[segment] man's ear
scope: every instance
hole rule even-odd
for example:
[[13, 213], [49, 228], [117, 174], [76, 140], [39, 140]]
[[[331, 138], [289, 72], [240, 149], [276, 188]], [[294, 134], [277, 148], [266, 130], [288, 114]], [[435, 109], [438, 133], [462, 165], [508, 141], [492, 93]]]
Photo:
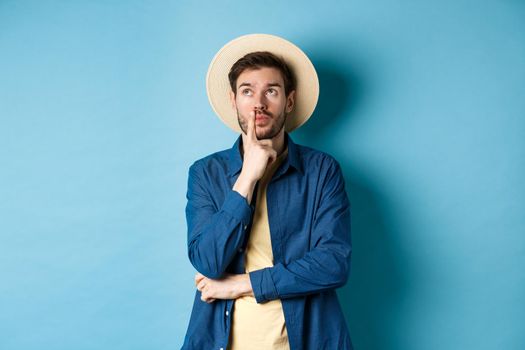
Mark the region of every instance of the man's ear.
[[230, 102], [233, 109], [235, 110], [236, 108], [235, 95], [231, 89], [229, 93], [230, 98]]
[[293, 110], [295, 103], [295, 90], [293, 90], [288, 94], [286, 104], [286, 112], [289, 113]]

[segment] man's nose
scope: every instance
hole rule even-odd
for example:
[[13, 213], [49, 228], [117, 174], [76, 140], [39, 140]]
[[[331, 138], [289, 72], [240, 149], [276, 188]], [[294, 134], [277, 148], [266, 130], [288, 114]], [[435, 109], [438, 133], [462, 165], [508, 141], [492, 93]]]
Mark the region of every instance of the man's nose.
[[263, 94], [258, 94], [255, 100], [254, 109], [259, 110], [265, 110], [266, 108], [266, 103], [265, 98]]

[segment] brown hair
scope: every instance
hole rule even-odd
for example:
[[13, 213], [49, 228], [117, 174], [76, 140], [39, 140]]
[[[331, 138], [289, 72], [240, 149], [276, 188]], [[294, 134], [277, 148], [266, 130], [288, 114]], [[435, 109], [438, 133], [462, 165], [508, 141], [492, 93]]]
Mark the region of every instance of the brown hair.
[[275, 68], [280, 71], [284, 82], [284, 89], [286, 97], [292, 91], [296, 89], [296, 81], [292, 71], [283, 59], [267, 51], [258, 51], [256, 52], [248, 53], [233, 64], [228, 75], [229, 80], [232, 91], [236, 94], [237, 90], [236, 85], [237, 80], [241, 73], [246, 70], [255, 70], [264, 67]]

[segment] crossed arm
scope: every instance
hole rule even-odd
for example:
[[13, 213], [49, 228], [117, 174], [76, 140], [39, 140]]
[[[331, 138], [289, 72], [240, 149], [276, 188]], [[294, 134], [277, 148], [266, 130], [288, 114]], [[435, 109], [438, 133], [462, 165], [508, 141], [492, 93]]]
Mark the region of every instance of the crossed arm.
[[[236, 251], [238, 245], [245, 233], [241, 228], [246, 227], [252, 213], [246, 207], [251, 201], [256, 182], [261, 178], [265, 171], [267, 163], [274, 161], [277, 155], [273, 140], [258, 140], [255, 131], [255, 113], [252, 112], [248, 121], [248, 128], [247, 133], [243, 135], [243, 142], [244, 158], [242, 171], [226, 201], [226, 206], [221, 211], [224, 219], [223, 223], [230, 224], [227, 231], [222, 233], [223, 237], [229, 234], [233, 239], [226, 240], [225, 258], [216, 260], [220, 260], [221, 269], [211, 268], [206, 271], [217, 278], [209, 278], [200, 273], [195, 276], [195, 285], [201, 293], [201, 299], [206, 302], [212, 302], [216, 299], [235, 299], [241, 296], [249, 295], [254, 296], [250, 280], [249, 274], [232, 274], [222, 275], [223, 270], [231, 259], [232, 252]], [[190, 188], [188, 199], [190, 202], [193, 198], [202, 197], [202, 187], [194, 186], [195, 192]], [[210, 208], [201, 206], [200, 211], [206, 215]], [[231, 221], [232, 216], [236, 219], [240, 219], [241, 227], [235, 224], [235, 220]], [[208, 265], [215, 265], [211, 261]], [[191, 209], [192, 204], [188, 203]], [[190, 169], [190, 178], [192, 172]], [[219, 224], [220, 220], [215, 223]]]

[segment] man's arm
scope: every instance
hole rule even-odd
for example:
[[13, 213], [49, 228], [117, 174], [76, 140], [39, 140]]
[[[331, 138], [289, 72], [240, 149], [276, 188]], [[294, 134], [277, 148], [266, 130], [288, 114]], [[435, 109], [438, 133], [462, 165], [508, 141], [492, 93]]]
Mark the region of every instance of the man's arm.
[[245, 198], [237, 192], [232, 190], [227, 193], [221, 207], [217, 210], [213, 201], [205, 186], [204, 175], [204, 170], [200, 169], [198, 162], [190, 167], [189, 171], [186, 214], [188, 229], [188, 256], [195, 269], [210, 278], [219, 278], [225, 271], [242, 243], [252, 216], [253, 210], [248, 204]]
[[247, 136], [243, 139], [244, 156], [243, 167], [239, 176], [231, 191], [227, 194], [221, 208], [217, 211], [206, 185], [206, 172], [197, 164], [192, 165], [189, 171], [186, 213], [188, 228], [188, 255], [191, 262], [197, 271], [210, 278], [217, 279], [221, 277], [234, 257], [243, 241], [254, 210], [248, 204], [251, 200], [256, 182], [263, 175], [268, 162], [276, 159], [276, 152], [272, 149], [270, 140], [257, 140], [254, 122], [255, 114], [253, 112], [249, 119]]
[[339, 165], [334, 159], [328, 170], [326, 180], [322, 189], [322, 197], [316, 213], [312, 230], [312, 239], [316, 246], [303, 257], [286, 265], [278, 263], [274, 266], [250, 272], [250, 278], [254, 295], [258, 303], [276, 299], [282, 299], [316, 293], [340, 287], [345, 284], [349, 276], [351, 251], [350, 212], [350, 204], [345, 189], [344, 179]]
[[350, 205], [344, 187], [344, 181], [341, 170], [337, 162], [333, 161], [327, 174], [327, 179], [323, 187], [323, 195], [315, 219], [312, 235], [312, 239], [316, 242], [316, 246], [302, 258], [296, 260], [285, 266], [279, 263], [271, 267], [253, 271], [248, 274], [230, 275], [225, 278], [217, 280], [206, 278], [197, 274], [196, 279], [197, 288], [202, 292], [201, 299], [207, 302], [212, 302], [216, 299], [234, 299], [244, 295], [253, 295], [258, 303], [276, 299], [283, 299], [316, 293], [340, 287], [346, 283], [350, 269], [351, 244], [350, 221]]

